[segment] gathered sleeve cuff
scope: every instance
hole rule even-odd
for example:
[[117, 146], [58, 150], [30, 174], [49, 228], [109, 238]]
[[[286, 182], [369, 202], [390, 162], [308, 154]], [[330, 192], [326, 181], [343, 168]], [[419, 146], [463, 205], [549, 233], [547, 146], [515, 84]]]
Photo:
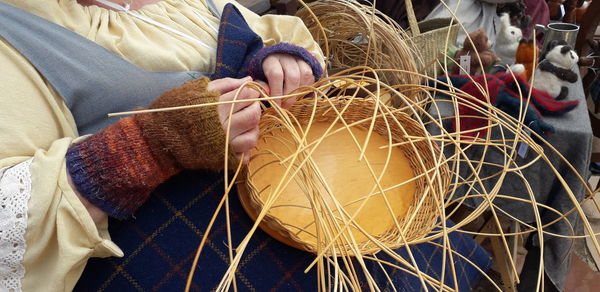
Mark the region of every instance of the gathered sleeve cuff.
[[[39, 150], [31, 157], [8, 157], [0, 160], [0, 195], [10, 201], [11, 205], [0, 209], [1, 227], [2, 232], [10, 230], [12, 236], [0, 236], [0, 257], [15, 255], [10, 258], [11, 269], [0, 273], [7, 273], [5, 280], [0, 283], [0, 288], [11, 288], [17, 291], [68, 291], [72, 290], [84, 269], [87, 260], [91, 257], [123, 256], [123, 252], [111, 241], [107, 228], [109, 223], [105, 220], [96, 224], [70, 185], [65, 165], [65, 155], [72, 138], [64, 138], [54, 142], [48, 150]], [[43, 281], [39, 279], [53, 279]]]

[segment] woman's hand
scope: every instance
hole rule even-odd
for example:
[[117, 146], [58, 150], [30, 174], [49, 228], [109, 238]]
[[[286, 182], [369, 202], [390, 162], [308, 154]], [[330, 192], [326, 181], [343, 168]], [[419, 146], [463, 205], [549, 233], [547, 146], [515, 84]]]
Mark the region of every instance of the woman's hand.
[[[271, 96], [276, 96], [287, 95], [299, 87], [313, 84], [315, 82], [313, 73], [311, 67], [303, 59], [290, 54], [280, 53], [270, 55], [263, 60], [262, 67], [269, 86]], [[278, 99], [278, 104], [284, 108], [289, 108], [296, 100], [291, 98], [282, 101]]]
[[[260, 120], [261, 110], [259, 101], [249, 101], [247, 102], [239, 102], [232, 104], [222, 104], [217, 107], [219, 118], [222, 126], [226, 131], [230, 120], [229, 139], [231, 147], [239, 160], [244, 153], [244, 163], [247, 164], [250, 158], [250, 151], [256, 146], [259, 135], [259, 130], [258, 125]], [[234, 100], [238, 88], [246, 82], [252, 81], [251, 76], [241, 79], [225, 78], [211, 81], [208, 86], [208, 90], [221, 92], [222, 94], [218, 101], [229, 101]], [[260, 93], [252, 88], [242, 88], [236, 100], [255, 99], [260, 98]], [[229, 116], [232, 106], [234, 112]]]

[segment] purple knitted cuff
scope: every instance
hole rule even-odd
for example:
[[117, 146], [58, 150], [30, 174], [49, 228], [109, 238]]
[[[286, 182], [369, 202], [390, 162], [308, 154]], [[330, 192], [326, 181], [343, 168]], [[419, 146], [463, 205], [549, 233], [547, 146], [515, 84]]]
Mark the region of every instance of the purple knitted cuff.
[[284, 53], [296, 56], [302, 58], [311, 67], [315, 80], [319, 80], [323, 73], [323, 69], [317, 59], [312, 54], [302, 47], [287, 43], [278, 43], [278, 44], [260, 49], [250, 61], [248, 70], [251, 78], [266, 81], [262, 66], [262, 63], [266, 57], [272, 54], [279, 53]]

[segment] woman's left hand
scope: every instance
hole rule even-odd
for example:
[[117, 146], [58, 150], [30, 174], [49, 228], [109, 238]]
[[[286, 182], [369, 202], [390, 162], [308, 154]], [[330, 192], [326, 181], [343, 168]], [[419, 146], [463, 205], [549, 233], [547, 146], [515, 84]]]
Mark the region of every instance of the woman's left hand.
[[[264, 59], [262, 65], [264, 74], [267, 80], [271, 96], [276, 96], [287, 95], [299, 87], [313, 84], [315, 82], [313, 73], [311, 67], [303, 59], [290, 54], [280, 53], [276, 53], [270, 55]], [[277, 99], [277, 103], [284, 108], [289, 108], [295, 102], [295, 98], [290, 98], [282, 101]]]

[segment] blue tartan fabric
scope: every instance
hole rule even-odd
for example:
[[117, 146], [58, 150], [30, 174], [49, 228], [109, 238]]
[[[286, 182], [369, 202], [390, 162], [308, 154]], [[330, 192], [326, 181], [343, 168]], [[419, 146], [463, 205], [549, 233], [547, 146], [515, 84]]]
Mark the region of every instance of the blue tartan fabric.
[[230, 3], [225, 5], [221, 17], [218, 35], [218, 41], [215, 71], [211, 76], [213, 80], [227, 77], [238, 78], [242, 78], [248, 75], [248, 67], [251, 59], [263, 46], [262, 38], [255, 33], [249, 26], [239, 11], [233, 4]]
[[[180, 291], [184, 288], [194, 255], [209, 221], [223, 193], [223, 173], [185, 172], [175, 177], [157, 189], [148, 202], [138, 210], [135, 219], [124, 221], [111, 220], [109, 230], [114, 241], [123, 249], [125, 256], [121, 258], [91, 259], [74, 291]], [[251, 240], [237, 273], [237, 287], [239, 291], [316, 291], [317, 276], [314, 269], [305, 275], [304, 270], [314, 258], [314, 255], [283, 245], [259, 229]], [[211, 232], [206, 247], [202, 252], [191, 291], [210, 291], [215, 288], [229, 265], [225, 219], [222, 213]], [[454, 250], [474, 262], [482, 271], [487, 271], [491, 264], [490, 255], [468, 235], [454, 232], [449, 234], [451, 246]], [[410, 248], [422, 273], [423, 272], [439, 280], [442, 266], [442, 249], [432, 244], [420, 244]], [[414, 276], [392, 268], [385, 268], [393, 283], [387, 283], [386, 275], [376, 263], [368, 262], [372, 275], [382, 286], [393, 285], [399, 291], [423, 291], [420, 281]], [[246, 215], [234, 191], [230, 196], [230, 204], [233, 245], [237, 246], [254, 222]], [[479, 271], [463, 260], [454, 255], [459, 291], [468, 291], [480, 277]], [[455, 286], [449, 274], [450, 265], [446, 264], [446, 282], [451, 288]], [[405, 249], [398, 252], [407, 259]], [[389, 259], [379, 253], [379, 259]]]
[[[482, 270], [487, 272], [491, 268], [492, 262], [491, 257], [487, 251], [477, 244], [470, 235], [459, 232], [452, 232], [448, 234], [451, 251], [456, 251], [452, 255], [457, 278], [457, 283], [455, 283], [453, 278], [450, 263], [446, 264], [444, 275], [444, 284], [454, 288], [458, 287], [457, 291], [470, 291], [472, 287], [476, 284], [481, 277], [480, 272], [472, 265], [460, 256], [472, 261]], [[443, 257], [444, 252], [442, 239], [437, 239], [430, 243], [419, 244], [411, 247], [411, 251], [415, 259], [416, 265], [420, 271], [438, 280], [442, 279]], [[396, 270], [389, 272], [395, 276], [394, 282], [399, 284], [406, 291], [424, 291], [422, 284], [418, 277]], [[404, 259], [409, 260], [410, 258], [406, 249], [398, 249], [397, 251]], [[446, 220], [447, 229], [456, 225], [451, 220]], [[439, 286], [433, 287], [428, 285], [427, 288], [431, 291], [439, 290]], [[446, 252], [446, 262], [450, 261], [449, 253]], [[380, 257], [389, 261], [389, 257]], [[389, 291], [387, 288], [383, 291]]]

